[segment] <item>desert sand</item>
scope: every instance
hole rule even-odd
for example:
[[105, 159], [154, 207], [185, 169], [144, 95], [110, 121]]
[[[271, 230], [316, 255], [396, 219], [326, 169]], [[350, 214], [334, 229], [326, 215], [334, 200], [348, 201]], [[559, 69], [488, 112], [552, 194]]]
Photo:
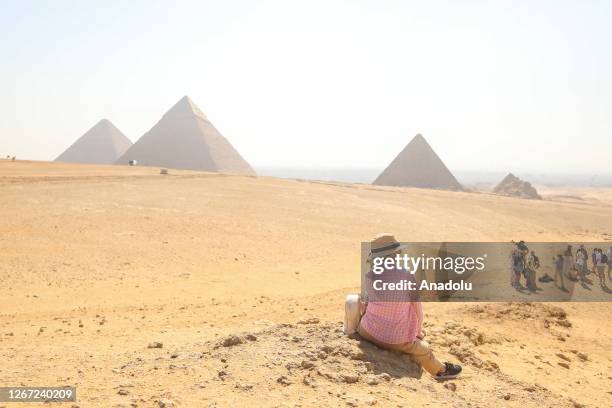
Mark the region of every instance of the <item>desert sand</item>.
[[3, 386], [77, 386], [78, 401], [60, 406], [97, 407], [375, 406], [388, 407], [602, 407], [612, 406], [611, 303], [456, 303], [425, 303], [427, 337], [441, 359], [463, 364], [463, 378], [444, 383], [437, 383], [404, 357], [346, 337], [341, 333], [344, 296], [359, 291], [360, 243], [380, 232], [391, 232], [404, 241], [608, 241], [612, 246], [612, 189], [587, 190], [569, 191], [540, 190], [545, 200], [525, 200], [488, 194], [304, 181], [171, 170], [162, 176], [157, 168], [0, 161], [0, 375]]

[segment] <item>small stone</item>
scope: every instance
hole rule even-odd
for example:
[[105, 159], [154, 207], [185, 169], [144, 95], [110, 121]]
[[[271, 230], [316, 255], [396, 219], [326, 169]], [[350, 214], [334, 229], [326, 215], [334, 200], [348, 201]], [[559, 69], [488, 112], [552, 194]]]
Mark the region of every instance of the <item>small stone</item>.
[[129, 394], [129, 392], [128, 391], [124, 389], [120, 389], [117, 393], [117, 394], [122, 395], [124, 396]]
[[175, 405], [173, 401], [165, 398], [158, 400], [158, 407], [161, 408], [171, 408], [175, 407]]
[[570, 367], [568, 363], [562, 362], [558, 362], [558, 365], [564, 368], [569, 369], [570, 369]]
[[455, 392], [457, 387], [456, 388], [456, 384], [452, 382], [448, 382], [444, 384], [444, 388], [446, 388], [452, 391], [453, 392]]
[[228, 337], [223, 340], [222, 345], [224, 347], [230, 347], [244, 343], [243, 342], [243, 341], [240, 337], [233, 335]]
[[582, 361], [586, 361], [588, 360], [588, 356], [587, 354], [582, 352], [578, 352], [577, 354], [578, 358]]
[[170, 358], [175, 359], [179, 357], [179, 354], [176, 352], [175, 352], [171, 354], [170, 357]]
[[247, 340], [252, 341], [257, 341], [257, 337], [255, 335], [251, 334], [247, 334], [245, 337]]
[[278, 383], [282, 385], [287, 386], [292, 384], [292, 381], [285, 376], [283, 375], [281, 375], [281, 376], [277, 378], [277, 383]]
[[345, 383], [350, 384], [355, 383], [359, 381], [359, 374], [349, 373], [347, 374], [342, 374], [341, 376], [341, 380]]
[[317, 387], [316, 381], [309, 375], [305, 375], [307, 376], [304, 376], [302, 381], [303, 383], [304, 384], [312, 387], [315, 388]]
[[301, 363], [301, 367], [305, 369], [309, 369], [314, 367], [316, 365], [312, 362], [307, 360], [303, 360]]
[[148, 348], [163, 348], [163, 343], [159, 342], [152, 342], [148, 344]]
[[380, 374], [379, 373], [378, 378], [379, 378], [386, 381], [390, 381], [391, 380], [391, 376], [387, 373], [384, 373], [384, 372]]
[[380, 379], [379, 378], [375, 376], [370, 375], [366, 377], [365, 382], [369, 385], [370, 385], [374, 386], [379, 384], [380, 383]]
[[510, 394], [504, 394], [503, 397], [504, 400], [510, 400], [511, 396]]

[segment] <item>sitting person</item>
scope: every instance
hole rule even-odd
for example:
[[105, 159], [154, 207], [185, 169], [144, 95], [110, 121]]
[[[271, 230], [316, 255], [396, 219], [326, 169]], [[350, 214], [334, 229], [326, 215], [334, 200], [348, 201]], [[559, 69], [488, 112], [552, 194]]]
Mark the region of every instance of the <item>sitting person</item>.
[[[422, 305], [415, 294], [408, 295], [404, 294], [384, 296], [386, 295], [374, 295], [369, 297], [370, 301], [364, 304], [365, 310], [359, 325], [358, 332], [362, 338], [382, 348], [403, 352], [409, 355], [436, 379], [443, 380], [456, 378], [462, 370], [460, 366], [446, 362], [442, 363], [436, 359], [428, 343], [423, 340], [425, 334], [422, 329], [423, 316]], [[401, 245], [391, 234], [381, 234], [371, 242], [370, 262], [373, 258], [383, 258], [392, 257], [401, 252]], [[392, 271], [386, 271], [381, 275], [376, 275], [377, 279], [383, 276], [392, 276], [394, 272], [403, 279], [414, 276], [403, 271], [396, 269]], [[374, 273], [370, 270], [366, 277], [369, 282], [366, 287], [371, 288]]]

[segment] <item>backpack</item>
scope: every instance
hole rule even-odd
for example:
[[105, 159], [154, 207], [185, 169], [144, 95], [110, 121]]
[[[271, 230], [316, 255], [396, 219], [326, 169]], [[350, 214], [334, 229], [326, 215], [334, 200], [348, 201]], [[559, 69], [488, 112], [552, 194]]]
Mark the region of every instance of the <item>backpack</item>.
[[606, 264], [608, 263], [608, 259], [607, 255], [602, 253], [601, 256], [601, 263]]

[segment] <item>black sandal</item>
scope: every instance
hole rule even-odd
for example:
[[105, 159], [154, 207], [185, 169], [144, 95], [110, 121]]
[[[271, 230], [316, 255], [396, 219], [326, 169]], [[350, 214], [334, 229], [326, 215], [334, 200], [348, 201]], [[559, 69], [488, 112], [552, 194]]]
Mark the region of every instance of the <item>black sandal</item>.
[[454, 379], [458, 377], [462, 370], [462, 367], [458, 365], [446, 362], [444, 363], [445, 367], [445, 370], [439, 373], [434, 377], [439, 381], [443, 380]]

